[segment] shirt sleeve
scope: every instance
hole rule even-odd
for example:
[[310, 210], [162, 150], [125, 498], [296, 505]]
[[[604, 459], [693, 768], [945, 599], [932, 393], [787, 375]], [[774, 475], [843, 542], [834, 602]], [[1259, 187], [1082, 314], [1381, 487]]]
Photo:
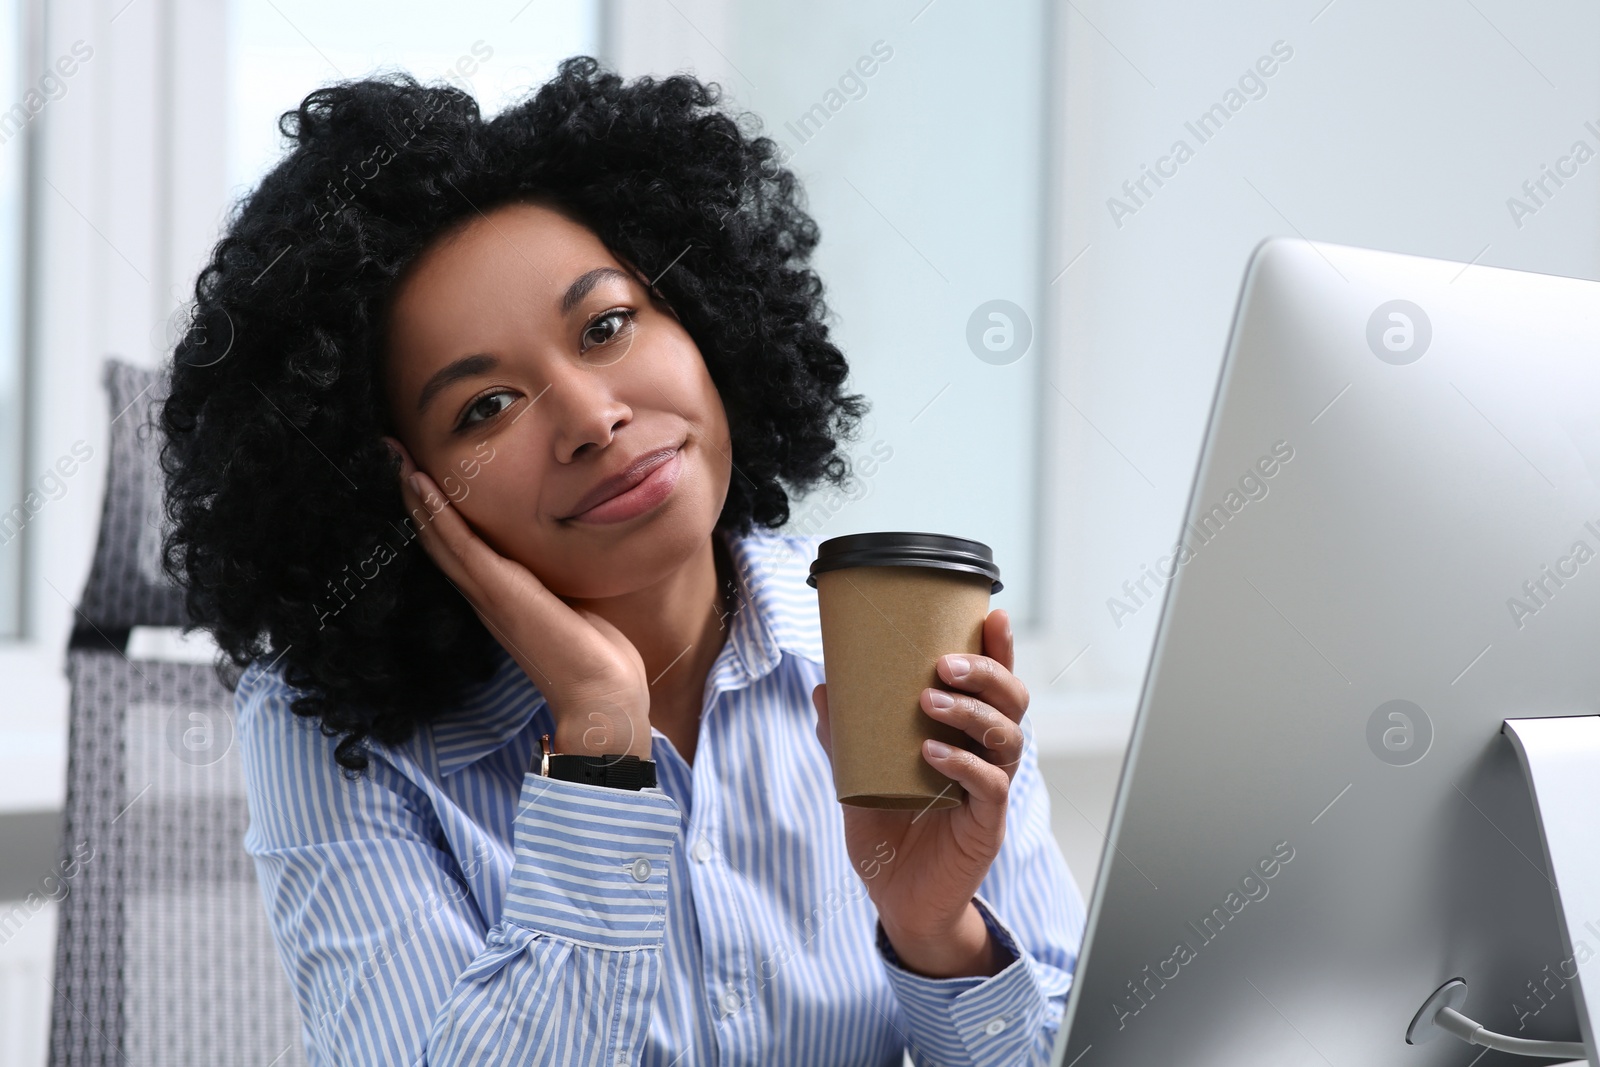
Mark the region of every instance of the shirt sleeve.
[[1037, 764], [1037, 746], [1029, 742], [1010, 789], [1005, 841], [973, 900], [1009, 963], [995, 975], [935, 979], [904, 969], [879, 923], [876, 927], [876, 945], [909, 1031], [908, 1051], [917, 1067], [992, 1067], [1047, 1064], [1060, 1027], [1086, 921], [1084, 903], [1051, 830], [1048, 791]]
[[660, 789], [632, 791], [525, 775], [514, 820], [514, 862], [500, 922], [488, 927], [439, 836], [421, 791], [375, 754], [360, 780], [344, 778], [315, 722], [292, 715], [288, 689], [241, 680], [235, 703], [251, 823], [244, 844], [254, 861], [277, 949], [298, 1000], [308, 1061], [314, 1065], [638, 1064], [661, 971], [669, 876], [680, 830], [680, 808]]

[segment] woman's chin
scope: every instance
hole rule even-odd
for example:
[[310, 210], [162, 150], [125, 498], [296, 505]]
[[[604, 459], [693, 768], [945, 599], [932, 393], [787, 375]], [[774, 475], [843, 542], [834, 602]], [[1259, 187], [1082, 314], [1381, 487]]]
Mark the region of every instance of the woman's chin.
[[637, 521], [603, 525], [592, 530], [579, 527], [567, 528], [565, 539], [574, 542], [559, 567], [552, 568], [547, 554], [538, 565], [527, 565], [551, 591], [564, 598], [591, 600], [627, 595], [658, 583], [689, 562], [697, 551], [706, 550], [721, 510], [711, 511], [695, 493], [686, 493]]

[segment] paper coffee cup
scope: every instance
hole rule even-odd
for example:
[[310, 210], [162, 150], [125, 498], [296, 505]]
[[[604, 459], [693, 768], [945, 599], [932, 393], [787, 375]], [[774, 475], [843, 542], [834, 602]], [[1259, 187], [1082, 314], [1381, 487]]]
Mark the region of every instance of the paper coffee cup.
[[831, 538], [820, 543], [807, 580], [818, 592], [836, 795], [841, 803], [870, 808], [916, 809], [957, 807], [965, 798], [962, 786], [933, 768], [922, 755], [922, 741], [930, 737], [954, 746], [976, 751], [978, 743], [958, 729], [934, 719], [921, 708], [920, 693], [928, 687], [957, 691], [937, 675], [937, 659], [949, 653], [983, 654], [982, 628], [991, 594], [1003, 588], [989, 547], [980, 542], [935, 533], [878, 532]]

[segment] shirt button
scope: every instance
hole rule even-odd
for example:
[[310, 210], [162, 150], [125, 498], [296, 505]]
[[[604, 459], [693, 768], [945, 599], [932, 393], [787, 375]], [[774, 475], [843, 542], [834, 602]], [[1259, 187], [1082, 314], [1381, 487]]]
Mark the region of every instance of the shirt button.
[[648, 880], [652, 871], [652, 864], [648, 858], [640, 857], [631, 864], [630, 871], [633, 878], [640, 883]]
[[1005, 1029], [1007, 1023], [1004, 1017], [995, 1017], [988, 1022], [984, 1028], [985, 1033], [992, 1036], [999, 1033]]
[[740, 996], [735, 992], [730, 990], [724, 993], [721, 998], [721, 1005], [726, 1013], [732, 1014], [740, 1008], [742, 1002]]
[[691, 850], [691, 854], [694, 859], [699, 862], [705, 862], [710, 859], [713, 850], [710, 842], [703, 837], [695, 842]]

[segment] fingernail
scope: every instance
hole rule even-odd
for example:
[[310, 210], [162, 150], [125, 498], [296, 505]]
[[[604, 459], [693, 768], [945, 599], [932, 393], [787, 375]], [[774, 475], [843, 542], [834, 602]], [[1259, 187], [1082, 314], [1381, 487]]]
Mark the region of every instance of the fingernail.
[[937, 709], [948, 709], [953, 707], [955, 703], [953, 696], [944, 691], [936, 689], [930, 689], [930, 695], [929, 700], [931, 705]]
[[408, 484], [414, 493], [420, 496], [422, 492], [417, 474], [413, 473], [407, 477]]
[[931, 756], [938, 759], [950, 758], [954, 751], [952, 747], [936, 740], [930, 739], [925, 741], [926, 749]]
[[956, 679], [964, 678], [970, 671], [970, 661], [964, 656], [952, 656], [947, 659], [947, 663], [951, 676]]

